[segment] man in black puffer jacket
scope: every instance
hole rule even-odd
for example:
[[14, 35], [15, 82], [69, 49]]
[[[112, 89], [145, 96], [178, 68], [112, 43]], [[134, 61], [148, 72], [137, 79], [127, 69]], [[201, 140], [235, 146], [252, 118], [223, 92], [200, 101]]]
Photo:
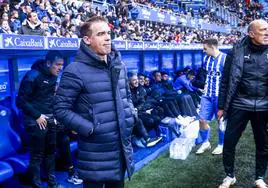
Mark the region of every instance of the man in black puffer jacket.
[[256, 20], [251, 22], [248, 28], [248, 36], [243, 39], [242, 41], [235, 45], [226, 58], [222, 80], [220, 88], [218, 107], [218, 120], [224, 115], [228, 115], [228, 120], [225, 134], [225, 138], [223, 152], [223, 162], [225, 170], [227, 176], [220, 187], [229, 187], [236, 182], [234, 174], [234, 166], [235, 148], [239, 140], [249, 121], [251, 121], [251, 125], [253, 130], [256, 147], [256, 170], [255, 183], [256, 187], [261, 188], [267, 187], [263, 180], [267, 166], [268, 154], [268, 133], [267, 129], [268, 117], [268, 23], [263, 20]]
[[61, 70], [64, 62], [61, 54], [55, 51], [50, 51], [44, 60], [37, 61], [32, 66], [30, 71], [26, 73], [20, 85], [19, 91], [16, 103], [18, 107], [23, 111], [24, 117], [24, 124], [29, 137], [30, 160], [29, 169], [32, 179], [32, 187], [37, 188], [41, 187], [40, 166], [44, 156], [45, 159], [45, 166], [48, 173], [48, 187], [56, 187], [55, 168], [55, 159], [56, 137], [56, 123], [53, 117], [53, 98], [55, 93], [56, 87], [57, 76]]
[[99, 16], [92, 17], [81, 27], [80, 31], [82, 38], [80, 48], [76, 56], [75, 62], [71, 63], [65, 70], [62, 76], [59, 87], [56, 93], [54, 111], [57, 120], [71, 129], [77, 132], [79, 136], [78, 145], [78, 172], [80, 176], [84, 181], [84, 188], [104, 187], [102, 186], [118, 188], [124, 187], [124, 178], [126, 169], [130, 178], [134, 169], [134, 162], [132, 158], [133, 152], [131, 141], [131, 135], [135, 118], [137, 117], [131, 100], [131, 96], [128, 84], [126, 68], [121, 59], [120, 53], [111, 46], [110, 28], [106, 19]]

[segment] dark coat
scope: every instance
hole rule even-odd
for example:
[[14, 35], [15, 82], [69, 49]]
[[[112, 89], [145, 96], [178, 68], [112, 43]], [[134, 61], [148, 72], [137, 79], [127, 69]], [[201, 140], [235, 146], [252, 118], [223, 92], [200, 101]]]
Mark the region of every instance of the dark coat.
[[[261, 51], [262, 50], [251, 51], [250, 59], [254, 59], [254, 62], [249, 63], [252, 65], [245, 65], [249, 54], [245, 54], [246, 49], [250, 46], [248, 36], [241, 41], [236, 44], [233, 48], [227, 55], [224, 67], [223, 75], [220, 87], [219, 97], [219, 101], [218, 105], [219, 109], [224, 109], [225, 116], [231, 104], [235, 107], [251, 111], [263, 111], [268, 110], [268, 86], [267, 57], [267, 53], [268, 49]], [[237, 104], [237, 101], [240, 101], [240, 104]]]
[[53, 114], [53, 100], [55, 92], [57, 77], [50, 74], [47, 66], [46, 65], [45, 61], [41, 60], [35, 62], [32, 66], [30, 71], [26, 73], [20, 85], [18, 96], [16, 100], [17, 107], [23, 111], [25, 123], [26, 125], [39, 118], [43, 114]]
[[136, 109], [137, 107], [138, 112], [143, 112], [149, 109], [153, 108], [153, 107], [150, 103], [146, 102], [147, 96], [146, 91], [144, 87], [140, 85], [136, 88], [132, 88], [131, 91], [131, 95], [133, 104]]
[[45, 30], [41, 29], [41, 24], [37, 25], [34, 29], [30, 27], [29, 23], [30, 22], [26, 21], [26, 24], [21, 26], [21, 28], [19, 30], [18, 34], [29, 35], [33, 35], [42, 36], [44, 35], [44, 31]]
[[114, 48], [108, 56], [108, 63], [101, 60], [91, 48], [82, 41], [81, 45], [74, 62], [67, 66], [63, 73], [59, 87], [56, 93], [54, 109], [54, 114], [59, 122], [65, 125], [79, 134], [78, 147], [78, 173], [82, 179], [90, 181], [100, 181], [123, 180], [126, 167], [129, 177], [132, 175], [134, 168], [134, 163], [132, 158], [133, 150], [131, 143], [131, 135], [134, 124], [135, 112], [133, 105], [131, 101], [131, 96], [126, 75], [126, 68], [122, 61], [119, 53]]

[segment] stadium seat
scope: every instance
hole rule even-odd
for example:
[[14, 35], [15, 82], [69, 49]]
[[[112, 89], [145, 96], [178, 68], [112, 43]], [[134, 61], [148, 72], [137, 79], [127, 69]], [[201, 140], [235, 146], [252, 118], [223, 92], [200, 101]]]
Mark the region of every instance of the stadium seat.
[[27, 169], [29, 165], [29, 160], [30, 156], [28, 151], [27, 153], [21, 154], [16, 155], [8, 158], [4, 161], [8, 162], [11, 165], [14, 170], [14, 173], [17, 174], [21, 174], [27, 171]]
[[14, 173], [12, 167], [8, 164], [6, 162], [0, 161], [0, 183], [1, 183], [8, 179], [12, 177]]
[[9, 157], [15, 154], [16, 152], [20, 147], [21, 142], [19, 136], [14, 132], [10, 126], [9, 119], [10, 114], [10, 110], [0, 105], [0, 120], [1, 124], [0, 129], [0, 141], [1, 139], [0, 146], [0, 159], [4, 159]]
[[19, 136], [17, 134], [11, 127], [9, 121], [10, 117], [9, 117], [11, 113], [9, 109], [4, 107], [0, 105], [0, 120], [1, 124], [0, 129], [0, 141], [1, 139], [0, 146], [0, 159], [5, 161], [9, 163], [12, 167], [15, 173], [20, 173], [25, 172], [28, 166], [29, 160], [28, 154], [18, 154], [16, 153], [18, 149], [19, 149], [21, 145], [21, 141]]

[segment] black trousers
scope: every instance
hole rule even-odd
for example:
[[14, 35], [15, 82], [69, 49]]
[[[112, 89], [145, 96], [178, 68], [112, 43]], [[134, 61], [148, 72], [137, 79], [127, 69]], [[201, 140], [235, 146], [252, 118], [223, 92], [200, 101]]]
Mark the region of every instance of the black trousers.
[[112, 181], [100, 182], [96, 182], [84, 181], [83, 188], [124, 188], [124, 180], [120, 181]]
[[133, 128], [133, 134], [136, 136], [141, 137], [145, 139], [149, 138], [148, 132], [147, 132], [146, 128], [145, 128], [143, 123], [141, 119], [139, 118], [138, 118], [136, 123]]
[[27, 126], [26, 130], [29, 136], [30, 163], [28, 170], [31, 176], [32, 180], [32, 187], [37, 188], [41, 187], [41, 180], [40, 176], [41, 172], [41, 164], [44, 158], [45, 165], [45, 169], [47, 173], [48, 177], [48, 186], [52, 186], [56, 184], [55, 169], [55, 160], [56, 138], [56, 124], [52, 121], [48, 121], [48, 122], [47, 126], [45, 130], [41, 130], [36, 122], [34, 125], [34, 123]]
[[256, 167], [255, 178], [258, 179], [264, 177], [266, 170], [267, 166], [268, 154], [268, 132], [267, 128], [268, 118], [268, 111], [261, 111], [255, 112], [242, 110], [231, 107], [228, 114], [228, 118], [227, 125], [225, 133], [223, 153], [223, 163], [225, 171], [228, 176], [233, 177], [234, 175], [235, 148], [239, 140], [249, 121], [251, 121], [251, 125], [253, 130], [254, 137], [256, 148]]
[[161, 118], [157, 115], [153, 114], [153, 112], [150, 114], [149, 114], [145, 112], [140, 112], [139, 111], [138, 116], [142, 121], [146, 129], [149, 130], [155, 129], [157, 125], [158, 125], [161, 120]]
[[57, 147], [59, 151], [60, 157], [63, 163], [62, 163], [66, 169], [70, 169], [70, 167], [73, 167], [72, 157], [70, 149], [70, 139], [65, 130], [61, 129], [59, 130], [57, 130], [56, 139]]

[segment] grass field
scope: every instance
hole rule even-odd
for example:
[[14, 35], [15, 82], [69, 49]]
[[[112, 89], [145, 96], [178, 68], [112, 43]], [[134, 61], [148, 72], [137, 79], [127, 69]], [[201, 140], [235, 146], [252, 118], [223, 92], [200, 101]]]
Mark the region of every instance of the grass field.
[[[161, 155], [135, 174], [133, 176], [131, 181], [126, 181], [126, 188], [216, 188], [225, 176], [222, 163], [222, 155], [215, 156], [208, 152], [202, 155], [196, 155], [195, 152], [199, 147], [194, 147], [191, 153], [185, 161], [170, 159], [168, 151]], [[254, 180], [255, 166], [255, 147], [251, 127], [249, 125], [241, 138], [236, 150], [236, 164], [235, 162], [237, 183], [233, 188], [252, 188]], [[213, 129], [211, 143], [213, 146], [212, 150], [216, 146], [217, 134], [215, 128]], [[266, 175], [266, 180], [268, 180]]]

